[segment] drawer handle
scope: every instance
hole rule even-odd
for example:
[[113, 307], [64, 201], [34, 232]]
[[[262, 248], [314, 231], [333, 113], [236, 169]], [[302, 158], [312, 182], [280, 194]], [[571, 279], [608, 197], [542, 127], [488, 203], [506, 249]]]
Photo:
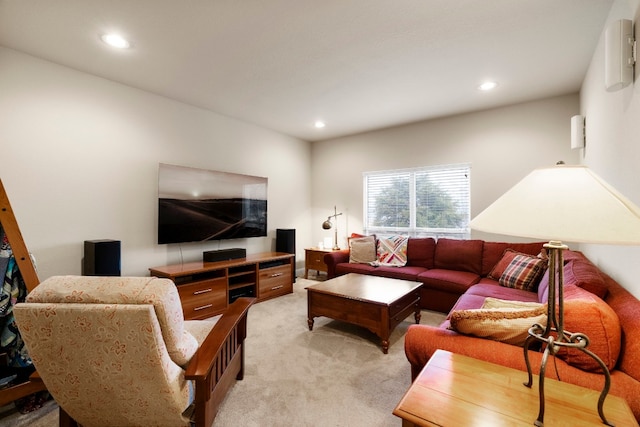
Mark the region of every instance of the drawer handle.
[[284, 285], [280, 285], [278, 286], [272, 287], [271, 290], [275, 290], [280, 289], [284, 287]]
[[200, 290], [193, 292], [193, 295], [197, 295], [207, 293], [212, 291], [211, 287], [206, 289]]
[[283, 275], [285, 273], [275, 273], [270, 276], [271, 277], [278, 277]]
[[194, 308], [194, 311], [197, 311], [205, 309], [212, 307], [212, 304], [208, 304], [206, 305]]

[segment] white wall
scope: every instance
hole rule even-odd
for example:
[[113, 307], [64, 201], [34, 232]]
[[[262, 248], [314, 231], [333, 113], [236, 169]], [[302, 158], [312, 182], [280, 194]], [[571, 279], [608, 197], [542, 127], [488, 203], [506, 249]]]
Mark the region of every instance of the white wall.
[[[570, 150], [570, 118], [579, 111], [579, 99], [577, 93], [517, 105], [416, 123], [348, 137], [312, 143], [312, 229], [313, 243], [332, 236], [332, 231], [323, 231], [320, 225], [332, 211], [334, 204], [345, 214], [339, 221], [340, 245], [345, 248], [347, 234], [362, 231], [363, 206], [362, 193], [362, 172], [456, 163], [468, 163], [472, 164], [471, 179], [471, 217], [475, 216], [533, 169], [550, 166], [563, 159], [567, 164], [577, 164], [579, 152]], [[473, 233], [471, 237], [507, 241], [514, 239], [504, 236], [492, 236]]]
[[[586, 117], [586, 145], [583, 151], [582, 162], [636, 204], [640, 206], [640, 183], [638, 171], [640, 167], [640, 84], [637, 80], [640, 76], [640, 65], [636, 65], [635, 83], [617, 92], [606, 92], [604, 85], [604, 29], [581, 90], [581, 113]], [[582, 245], [581, 248], [589, 258], [640, 299], [640, 262], [640, 247], [628, 246]], [[617, 0], [613, 5], [606, 25], [619, 19], [630, 19], [634, 21], [636, 38], [638, 38], [637, 26], [640, 21], [640, 0]]]
[[[115, 239], [122, 241], [122, 275], [148, 275], [148, 267], [201, 259], [203, 250], [232, 247], [246, 247], [248, 253], [275, 250], [275, 228], [296, 228], [298, 243], [298, 263], [303, 262], [303, 248], [309, 240], [310, 144], [275, 132], [67, 68], [0, 47], [0, 174], [28, 248], [36, 257], [39, 276], [43, 279], [55, 274], [80, 274], [84, 240]], [[268, 177], [268, 237], [216, 242], [206, 244], [156, 245], [157, 209], [157, 169], [160, 162]]]

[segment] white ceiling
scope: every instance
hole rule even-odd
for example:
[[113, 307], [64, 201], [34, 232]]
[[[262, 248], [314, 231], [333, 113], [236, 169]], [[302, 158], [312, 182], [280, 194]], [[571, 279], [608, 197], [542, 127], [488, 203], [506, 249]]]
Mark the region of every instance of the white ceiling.
[[[0, 45], [80, 70], [307, 140], [314, 141], [422, 120], [578, 91], [613, 0], [166, 0], [0, 0]], [[115, 30], [128, 37], [133, 47], [119, 52], [99, 41], [100, 34]], [[477, 86], [488, 78], [500, 82], [493, 92], [478, 92]], [[325, 120], [328, 126], [320, 131], [312, 126], [317, 119]]]

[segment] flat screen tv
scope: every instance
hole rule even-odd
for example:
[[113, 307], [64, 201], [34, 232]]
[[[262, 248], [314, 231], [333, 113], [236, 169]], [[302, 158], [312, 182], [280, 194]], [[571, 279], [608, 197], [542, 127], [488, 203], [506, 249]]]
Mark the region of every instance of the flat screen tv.
[[159, 167], [158, 180], [158, 244], [164, 244], [267, 236], [267, 178], [240, 174], [200, 169], [160, 163]]

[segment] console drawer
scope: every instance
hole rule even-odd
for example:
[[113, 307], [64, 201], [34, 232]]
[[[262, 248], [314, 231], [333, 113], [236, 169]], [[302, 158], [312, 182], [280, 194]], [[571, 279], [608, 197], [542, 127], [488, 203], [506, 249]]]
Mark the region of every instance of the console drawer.
[[184, 319], [203, 319], [217, 315], [227, 307], [227, 303], [226, 278], [215, 278], [177, 286], [184, 314]]
[[293, 292], [292, 283], [291, 265], [289, 264], [280, 266], [261, 269], [259, 271], [259, 299], [261, 300], [281, 295]]

